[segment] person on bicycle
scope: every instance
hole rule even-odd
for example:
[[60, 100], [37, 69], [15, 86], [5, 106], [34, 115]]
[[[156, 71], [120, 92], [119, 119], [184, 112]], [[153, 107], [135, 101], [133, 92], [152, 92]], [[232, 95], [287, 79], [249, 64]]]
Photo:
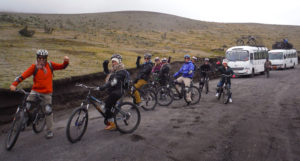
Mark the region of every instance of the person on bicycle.
[[163, 58], [162, 60], [162, 64], [161, 68], [159, 72], [158, 79], [159, 77], [159, 82], [161, 86], [165, 86], [168, 82], [169, 81], [169, 77], [170, 65], [169, 66], [167, 58]]
[[[217, 65], [217, 70], [222, 74], [228, 75], [232, 75], [233, 78], [235, 78], [235, 76], [233, 71], [228, 65], [228, 63], [226, 59], [223, 60], [223, 66], [218, 60]], [[221, 78], [218, 84], [217, 83], [216, 97], [218, 97], [219, 96], [220, 88], [224, 85], [226, 77], [225, 79], [225, 77], [221, 77]], [[228, 87], [230, 90], [231, 86], [231, 78], [229, 77], [227, 77], [228, 81]], [[233, 103], [232, 102], [232, 94], [230, 94], [229, 102]]]
[[[32, 75], [33, 75], [33, 85], [30, 94], [27, 98], [26, 108], [28, 112], [29, 111], [30, 111], [31, 104], [36, 101], [38, 95], [39, 95], [41, 99], [41, 103], [45, 110], [44, 109], [46, 116], [46, 121], [47, 129], [45, 137], [49, 139], [53, 137], [53, 133], [52, 129], [53, 123], [52, 102], [53, 84], [53, 70], [59, 70], [64, 69], [68, 66], [69, 62], [69, 59], [66, 55], [64, 58], [64, 62], [61, 64], [55, 63], [51, 61], [47, 61], [48, 54], [48, 50], [41, 49], [36, 52], [36, 63], [31, 65], [22, 75], [17, 77], [13, 83], [11, 84], [10, 89], [11, 91], [15, 91], [17, 86], [24, 80]], [[28, 126], [32, 119], [29, 112], [29, 116], [25, 119], [28, 121], [27, 124]]]
[[269, 71], [271, 70], [272, 66], [271, 60], [270, 62], [268, 57], [267, 59], [266, 57], [266, 61], [264, 65], [265, 72], [267, 75], [268, 78], [269, 76]]
[[194, 66], [194, 72], [196, 72], [197, 68], [196, 64], [197, 58], [198, 57], [193, 56], [191, 60]]
[[152, 73], [159, 73], [160, 70], [162, 65], [159, 57], [155, 57], [155, 64], [153, 68], [152, 69]]
[[211, 70], [211, 66], [209, 62], [209, 58], [205, 58], [204, 60], [204, 64], [199, 67], [200, 73], [200, 81], [199, 86], [204, 85], [204, 81], [206, 77], [209, 77], [208, 72], [212, 71]]
[[[194, 67], [195, 67], [190, 59], [190, 55], [185, 55], [184, 58], [185, 62], [178, 72], [176, 72], [173, 76], [174, 78], [177, 78], [176, 80], [176, 82], [181, 83], [185, 83], [183, 84], [187, 87], [190, 87], [192, 80], [192, 79], [194, 75]], [[188, 104], [191, 102], [191, 94], [189, 91], [186, 95]], [[180, 86], [176, 85], [176, 88], [179, 89], [179, 87]], [[182, 75], [178, 78], [177, 77], [180, 75]]]
[[[137, 61], [136, 63], [137, 67], [139, 70], [136, 80], [133, 82], [135, 83], [134, 86], [136, 89], [139, 89], [144, 85], [147, 84], [147, 80], [148, 81], [151, 74], [152, 69], [153, 65], [153, 62], [152, 64], [151, 59], [152, 55], [150, 53], [146, 53], [145, 55], [144, 53], [144, 62], [141, 66], [140, 63], [140, 56], [137, 57]], [[140, 94], [138, 91], [139, 90], [135, 90], [134, 93], [135, 100], [135, 104], [139, 105], [141, 103], [141, 99]]]
[[97, 88], [101, 91], [106, 90], [108, 91], [108, 96], [105, 101], [105, 110], [105, 114], [106, 118], [108, 121], [107, 127], [104, 129], [109, 130], [114, 130], [116, 129], [116, 125], [113, 121], [113, 113], [111, 112], [111, 108], [114, 107], [117, 102], [122, 96], [124, 92], [124, 90], [125, 80], [128, 74], [128, 73], [125, 69], [124, 65], [122, 62], [122, 56], [118, 54], [115, 54], [111, 56], [112, 70], [109, 74], [108, 66], [109, 62], [110, 61], [106, 60], [103, 62], [104, 72], [109, 75], [107, 75], [105, 84]]

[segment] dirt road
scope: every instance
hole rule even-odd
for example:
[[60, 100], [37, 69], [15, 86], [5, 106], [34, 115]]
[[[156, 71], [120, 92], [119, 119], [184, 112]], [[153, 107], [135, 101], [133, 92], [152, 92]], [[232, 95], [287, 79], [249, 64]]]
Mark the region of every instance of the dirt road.
[[[0, 152], [0, 161], [44, 160], [59, 161], [65, 160], [80, 161], [86, 160], [93, 161], [103, 160], [134, 161], [146, 160], [151, 161], [166, 160], [175, 161], [221, 161], [300, 161], [300, 97], [299, 93], [300, 85], [300, 65], [298, 68], [284, 71], [272, 71], [269, 80], [262, 75], [251, 78], [238, 78], [232, 80], [233, 103], [225, 105], [217, 101], [214, 95], [214, 90], [218, 80], [211, 80], [210, 85], [211, 92], [207, 95], [203, 94], [199, 105], [185, 106], [183, 100], [175, 102], [169, 107], [157, 107], [154, 111], [146, 112], [141, 109], [142, 119], [140, 126], [133, 134], [123, 135], [118, 132], [104, 131], [103, 119], [98, 117], [95, 111], [90, 110], [91, 117], [87, 131], [80, 142], [74, 144], [68, 143], [65, 133], [65, 127], [70, 110], [56, 113], [55, 136], [52, 140], [46, 140], [43, 134], [35, 135], [30, 128], [22, 133], [12, 151], [8, 152], [1, 147]], [[4, 145], [6, 125], [1, 128], [0, 144]]]

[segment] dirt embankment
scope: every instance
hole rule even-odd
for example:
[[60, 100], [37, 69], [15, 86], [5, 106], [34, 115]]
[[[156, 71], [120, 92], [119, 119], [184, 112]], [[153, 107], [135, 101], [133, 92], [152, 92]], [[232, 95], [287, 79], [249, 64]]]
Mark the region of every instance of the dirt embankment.
[[[87, 91], [75, 86], [76, 83], [81, 83], [89, 85], [102, 85], [106, 76], [102, 71], [98, 73], [80, 76], [74, 76], [74, 77], [57, 80], [54, 80], [53, 106], [55, 110], [61, 110], [78, 106], [85, 97]], [[23, 96], [23, 94], [10, 91], [6, 89], [0, 89], [0, 97], [1, 101], [0, 108], [0, 124], [8, 123], [12, 118], [15, 111], [17, 107], [17, 105], [21, 103]], [[178, 71], [183, 62], [171, 62], [171, 72], [172, 74]], [[131, 77], [133, 80], [138, 72], [136, 68], [127, 70], [131, 73]], [[210, 61], [213, 65], [219, 58], [213, 58], [215, 59], [210, 59]], [[198, 68], [202, 63], [204, 59], [200, 59], [197, 63]], [[199, 77], [199, 73], [196, 73], [195, 77], [195, 81], [198, 81]], [[100, 97], [106, 94], [99, 92], [95, 95]], [[217, 76], [213, 73], [212, 78], [214, 78]], [[26, 89], [24, 90], [28, 91], [31, 89]]]

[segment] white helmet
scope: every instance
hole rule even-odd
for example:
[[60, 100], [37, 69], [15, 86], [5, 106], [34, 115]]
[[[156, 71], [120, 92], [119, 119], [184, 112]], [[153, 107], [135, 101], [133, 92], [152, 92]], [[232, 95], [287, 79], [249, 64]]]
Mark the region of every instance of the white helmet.
[[48, 55], [48, 51], [44, 49], [39, 49], [40, 50], [37, 50], [36, 54], [37, 58], [39, 56], [47, 57]]

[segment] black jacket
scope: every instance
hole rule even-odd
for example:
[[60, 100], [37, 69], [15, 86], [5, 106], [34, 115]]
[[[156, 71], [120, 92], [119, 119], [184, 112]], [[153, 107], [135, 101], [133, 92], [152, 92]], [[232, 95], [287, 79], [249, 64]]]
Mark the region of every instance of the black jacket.
[[204, 64], [199, 67], [200, 72], [207, 72], [211, 71], [211, 67], [210, 64]]
[[161, 68], [159, 72], [159, 79], [162, 80], [168, 80], [169, 78], [170, 65], [168, 64], [164, 64]]
[[[229, 75], [233, 75], [234, 73], [232, 69], [228, 66], [227, 65], [227, 70], [223, 65], [219, 65], [218, 67], [217, 65], [217, 70], [222, 74]], [[228, 82], [230, 85], [231, 81], [231, 77], [227, 77], [226, 78], [228, 78]], [[225, 80], [225, 78], [226, 77], [221, 77], [221, 81], [224, 82]]]
[[140, 79], [145, 79], [143, 80], [148, 81], [149, 78], [152, 70], [153, 64], [152, 62], [147, 62], [149, 63], [145, 63], [141, 65], [137, 64], [137, 67], [139, 70], [137, 77], [138, 81]]
[[124, 81], [125, 80], [127, 75], [127, 72], [124, 68], [123, 70], [115, 71], [117, 72], [112, 72], [109, 78], [109, 79], [103, 86], [106, 90], [107, 88], [109, 92], [111, 92], [115, 90], [119, 90], [123, 89]]

